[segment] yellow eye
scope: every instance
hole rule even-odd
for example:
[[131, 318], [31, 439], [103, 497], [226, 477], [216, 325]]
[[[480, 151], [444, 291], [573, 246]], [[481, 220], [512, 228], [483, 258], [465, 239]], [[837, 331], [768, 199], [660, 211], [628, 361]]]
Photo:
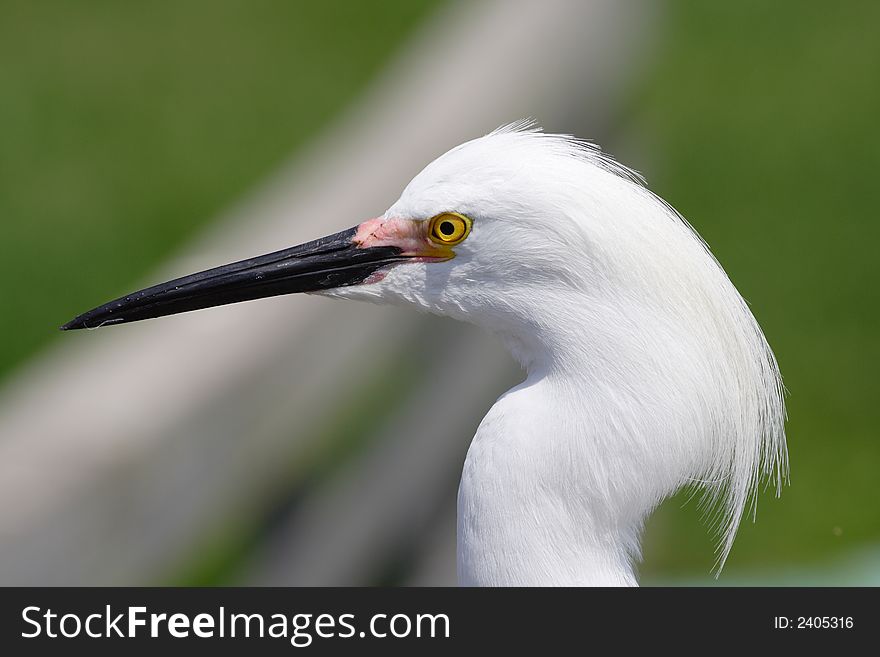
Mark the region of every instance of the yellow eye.
[[460, 243], [467, 237], [470, 232], [472, 224], [471, 220], [467, 217], [457, 213], [450, 212], [448, 213], [442, 213], [430, 219], [429, 236], [431, 240], [437, 243], [448, 245], [455, 245]]

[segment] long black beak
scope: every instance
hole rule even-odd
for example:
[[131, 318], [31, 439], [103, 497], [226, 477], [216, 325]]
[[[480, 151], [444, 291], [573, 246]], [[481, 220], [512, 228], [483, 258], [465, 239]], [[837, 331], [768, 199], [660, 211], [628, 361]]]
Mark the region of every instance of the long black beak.
[[62, 330], [89, 328], [136, 321], [255, 299], [299, 292], [308, 292], [358, 284], [380, 268], [407, 259], [396, 246], [361, 248], [353, 240], [358, 229], [354, 228], [291, 248], [207, 270], [141, 290], [102, 305], [79, 316], [62, 326]]

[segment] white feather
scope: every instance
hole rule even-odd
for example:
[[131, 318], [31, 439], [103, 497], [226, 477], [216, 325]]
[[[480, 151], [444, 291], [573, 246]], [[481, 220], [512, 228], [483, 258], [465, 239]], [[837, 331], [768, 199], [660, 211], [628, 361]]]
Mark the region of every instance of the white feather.
[[663, 499], [696, 482], [720, 503], [719, 571], [730, 552], [741, 517], [763, 474], [780, 487], [787, 471], [782, 384], [775, 358], [750, 310], [704, 242], [674, 209], [643, 186], [640, 177], [587, 143], [568, 136], [542, 133], [523, 121], [457, 147], [434, 161], [413, 179], [384, 217], [422, 219], [444, 211], [457, 211], [473, 218], [473, 231], [446, 263], [410, 263], [394, 268], [379, 282], [337, 290], [332, 295], [411, 304], [480, 325], [498, 334], [527, 371], [527, 380], [500, 398], [479, 427], [466, 459], [459, 495], [459, 572], [463, 584], [634, 584], [643, 521]]

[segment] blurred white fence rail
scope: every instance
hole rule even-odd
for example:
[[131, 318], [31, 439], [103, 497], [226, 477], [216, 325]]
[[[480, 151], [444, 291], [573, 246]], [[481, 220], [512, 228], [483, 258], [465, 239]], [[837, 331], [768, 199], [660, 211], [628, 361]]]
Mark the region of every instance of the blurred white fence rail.
[[[373, 371], [428, 321], [414, 312], [293, 296], [90, 332], [69, 334], [0, 393], [0, 584], [142, 584], [164, 576], [230, 518], [243, 518], [270, 497], [302, 450], [318, 439], [337, 408], [369, 384]], [[518, 118], [533, 115], [554, 131], [590, 127], [590, 137], [599, 137], [652, 18], [643, 2], [548, 0], [537, 2], [495, 0], [453, 4], [420, 31], [360, 102], [249, 201], [233, 209], [210, 234], [144, 284], [308, 240], [382, 213], [418, 169], [450, 146]], [[377, 551], [429, 507], [453, 503], [447, 475], [461, 462], [475, 419], [510, 376], [510, 362], [490, 349], [481, 372], [455, 377], [469, 363], [437, 364], [436, 379], [446, 383], [447, 404], [464, 412], [461, 420], [406, 442], [407, 421], [437, 385], [426, 379], [412, 404], [387, 423], [388, 438], [350, 467], [361, 471], [329, 480], [264, 550], [265, 562], [254, 566], [253, 579], [260, 582], [355, 583], [364, 581]], [[453, 575], [425, 562], [418, 580], [439, 584]], [[429, 563], [450, 563], [428, 548]], [[419, 505], [394, 504], [421, 495]], [[473, 341], [473, 332], [461, 330], [457, 338]], [[500, 385], [491, 395], [486, 390], [496, 376]], [[311, 532], [304, 541], [297, 528]], [[283, 563], [289, 545], [291, 563]]]

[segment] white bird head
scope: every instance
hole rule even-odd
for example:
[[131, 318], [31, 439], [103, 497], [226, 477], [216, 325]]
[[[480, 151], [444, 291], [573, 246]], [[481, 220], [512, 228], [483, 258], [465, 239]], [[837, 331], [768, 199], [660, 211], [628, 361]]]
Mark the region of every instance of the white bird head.
[[637, 534], [646, 515], [665, 497], [688, 484], [700, 484], [723, 504], [720, 564], [726, 558], [742, 514], [761, 474], [772, 475], [779, 486], [786, 470], [782, 384], [774, 357], [751, 311], [701, 239], [678, 213], [643, 185], [640, 177], [586, 143], [567, 136], [545, 134], [517, 123], [451, 149], [418, 174], [384, 215], [315, 242], [196, 274], [137, 292], [85, 313], [63, 327], [68, 329], [131, 321], [261, 297], [297, 292], [406, 304], [474, 323], [498, 333], [529, 373], [528, 381], [553, 380], [568, 438], [561, 457], [556, 445], [547, 445], [555, 460], [547, 466], [566, 473], [557, 483], [612, 518], [627, 517], [633, 529], [622, 539], [631, 559], [637, 557]]

